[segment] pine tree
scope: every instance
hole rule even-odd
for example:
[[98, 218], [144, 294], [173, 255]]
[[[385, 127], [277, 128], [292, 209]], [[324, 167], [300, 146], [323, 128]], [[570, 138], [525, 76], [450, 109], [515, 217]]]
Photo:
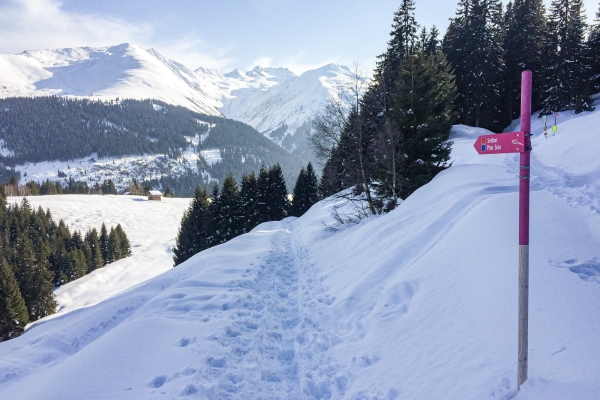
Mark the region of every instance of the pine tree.
[[165, 189], [164, 197], [167, 198], [173, 198], [174, 196], [174, 194], [172, 190], [168, 185], [166, 191]]
[[439, 31], [436, 26], [434, 26], [428, 31], [423, 26], [421, 33], [419, 37], [419, 44], [418, 46], [425, 55], [429, 55], [434, 54], [441, 51], [441, 42], [439, 39]]
[[344, 166], [337, 162], [335, 155], [337, 152], [337, 148], [334, 148], [330, 156], [325, 163], [323, 168], [319, 185], [322, 197], [329, 197], [341, 191], [347, 187], [343, 179], [343, 174], [340, 173], [340, 169]]
[[88, 268], [84, 252], [80, 250], [75, 249], [68, 252], [66, 257], [68, 261], [68, 265], [67, 270], [63, 272], [68, 282], [78, 279], [84, 276], [87, 272]]
[[257, 181], [258, 198], [257, 207], [257, 220], [258, 224], [270, 221], [270, 211], [269, 213], [270, 197], [271, 195], [269, 191], [270, 185], [270, 177], [269, 172], [263, 165], [260, 170]]
[[240, 217], [241, 206], [240, 208], [240, 194], [239, 189], [232, 175], [228, 175], [223, 183], [218, 201], [218, 207], [219, 213], [216, 222], [218, 224], [220, 233], [219, 238], [220, 239], [219, 243], [223, 243], [230, 240], [238, 235], [243, 224], [243, 220]]
[[506, 115], [509, 121], [519, 117], [520, 111], [520, 94], [521, 73], [525, 70], [531, 70], [533, 75], [533, 87], [532, 110], [540, 110], [544, 98], [542, 89], [544, 61], [544, 45], [546, 40], [547, 30], [545, 12], [545, 7], [542, 0], [514, 0], [514, 3], [509, 3], [506, 11], [504, 24], [506, 31], [504, 38], [504, 62], [506, 67], [505, 100]]
[[284, 218], [288, 215], [289, 203], [287, 189], [282, 170], [279, 164], [275, 164], [268, 172], [269, 178], [268, 192], [269, 200], [269, 208], [268, 212], [270, 221], [278, 221]]
[[437, 44], [437, 35], [436, 30], [432, 30], [432, 38], [422, 32], [420, 39], [417, 34], [419, 26], [415, 18], [415, 6], [413, 0], [403, 0], [398, 10], [394, 14], [394, 20], [390, 34], [391, 38], [387, 46], [386, 52], [379, 57], [374, 75], [374, 80], [359, 103], [360, 107], [350, 111], [348, 120], [339, 144], [331, 160], [336, 165], [336, 172], [324, 170], [323, 175], [325, 185], [332, 174], [338, 178], [328, 184], [333, 184], [331, 190], [338, 191], [340, 185], [346, 189], [350, 184], [355, 186], [354, 193], [357, 195], [364, 194], [371, 214], [377, 214], [376, 204], [371, 195], [371, 186], [376, 168], [376, 149], [377, 137], [385, 128], [392, 96], [400, 95], [399, 89], [396, 84], [398, 75], [403, 68], [405, 62], [414, 52], [420, 41], [425, 42], [430, 46], [435, 48]]
[[67, 248], [69, 251], [74, 250], [83, 250], [84, 246], [84, 242], [82, 238], [81, 233], [78, 231], [74, 231], [72, 235], [68, 245]]
[[109, 262], [113, 262], [118, 260], [122, 258], [121, 249], [121, 237], [112, 226], [108, 235], [107, 249], [108, 253], [108, 258]]
[[215, 183], [213, 186], [210, 198], [210, 204], [208, 209], [208, 213], [207, 240], [208, 247], [212, 247], [217, 245], [221, 243], [221, 227], [219, 226], [220, 218], [220, 204], [219, 199], [220, 195], [219, 188], [218, 184]]
[[591, 87], [590, 91], [594, 93], [600, 91], [600, 6], [593, 24], [590, 30], [590, 33], [587, 44], [587, 50], [588, 58], [591, 67], [590, 72]]
[[101, 187], [102, 194], [111, 194], [115, 195], [118, 194], [116, 187], [112, 179], [109, 179], [104, 181]]
[[52, 195], [57, 194], [55, 185], [51, 183], [49, 179], [48, 178], [45, 182], [44, 181], [40, 187], [39, 195]]
[[70, 260], [68, 254], [64, 248], [65, 247], [58, 247], [50, 257], [50, 266], [49, 268], [53, 275], [52, 283], [56, 288], [70, 281], [68, 275], [70, 268]]
[[392, 30], [390, 33], [391, 38], [388, 43], [386, 52], [378, 57], [379, 59], [375, 73], [376, 79], [386, 86], [390, 94], [395, 92], [394, 84], [396, 75], [401, 69], [405, 58], [412, 53], [414, 45], [417, 41], [417, 35], [418, 25], [415, 19], [415, 7], [414, 0], [402, 0], [399, 8], [394, 14], [393, 19]]
[[[68, 256], [67, 248], [69, 245], [71, 239], [71, 235], [68, 228], [62, 219], [60, 220], [54, 231], [53, 237], [51, 241], [52, 253], [50, 257], [50, 269], [54, 275], [53, 280], [53, 284], [57, 287], [72, 280], [68, 277], [71, 267], [70, 260]], [[49, 212], [46, 216], [50, 217]]]
[[242, 233], [250, 232], [253, 229], [259, 224], [258, 207], [258, 200], [259, 196], [258, 187], [258, 183], [254, 171], [249, 174], [244, 174], [242, 180], [240, 192], [240, 199], [241, 215], [243, 219], [242, 224]]
[[290, 210], [290, 215], [298, 217], [302, 216], [307, 211], [319, 200], [318, 185], [318, 181], [311, 163], [309, 162], [306, 169], [302, 168], [298, 176], [293, 192], [293, 198]]
[[83, 255], [84, 253], [85, 259], [86, 270], [85, 272], [86, 274], [96, 269], [92, 267], [93, 259], [92, 251], [90, 246], [88, 242], [86, 240], [84, 243]]
[[451, 21], [443, 41], [444, 52], [455, 73], [458, 96], [455, 102], [458, 113], [459, 123], [500, 131], [508, 120], [502, 116], [501, 104], [503, 93], [503, 82], [504, 67], [503, 62], [502, 35], [503, 29], [502, 6], [499, 0], [460, 0], [456, 16]]
[[209, 247], [208, 229], [210, 221], [209, 210], [210, 203], [206, 190], [201, 190], [197, 186], [194, 197], [190, 205], [183, 216], [176, 240], [176, 245], [173, 250], [174, 254], [174, 266], [179, 265], [199, 252]]
[[306, 172], [303, 166], [298, 176], [293, 190], [292, 197], [292, 204], [290, 208], [290, 216], [301, 217], [306, 211], [305, 199], [306, 185]]
[[565, 110], [574, 109], [576, 113], [592, 110], [593, 106], [589, 91], [588, 80], [591, 75], [590, 62], [586, 56], [587, 52], [584, 40], [587, 27], [582, 0], [553, 0], [550, 8], [548, 44], [548, 50], [549, 58], [544, 81], [546, 97], [543, 103], [542, 115], [546, 115]]
[[[455, 117], [452, 102], [455, 97], [455, 85], [451, 70], [443, 54], [439, 53], [429, 55], [419, 52], [407, 59], [396, 83], [400, 94], [392, 97], [392, 111], [389, 116], [398, 130], [402, 132], [401, 140], [397, 143], [396, 154], [400, 155], [398, 164], [398, 194], [404, 199], [418, 188], [427, 183], [438, 173], [447, 167], [452, 144], [448, 140]], [[387, 184], [381, 188], [385, 197], [393, 194], [388, 191], [393, 185]], [[388, 172], [379, 178], [384, 184], [392, 176]]]
[[320, 200], [321, 200], [321, 196], [319, 184], [319, 180], [316, 174], [311, 162], [309, 162], [306, 169], [307, 181], [307, 198], [309, 203], [311, 207], [315, 204]]
[[57, 304], [54, 298], [52, 279], [52, 274], [48, 268], [48, 263], [49, 249], [45, 246], [41, 249], [40, 254], [36, 257], [31, 243], [25, 235], [20, 236], [17, 248], [17, 259], [14, 267], [15, 271], [15, 276], [19, 284], [20, 289], [28, 311], [30, 321], [35, 321], [55, 312]]
[[108, 247], [108, 241], [109, 239], [106, 226], [103, 222], [101, 229], [100, 238], [99, 237], [100, 244], [100, 248], [103, 260], [103, 265], [105, 265], [109, 263], [110, 257], [110, 253]]
[[27, 308], [23, 299], [17, 282], [14, 276], [13, 272], [6, 259], [2, 258], [0, 269], [0, 341], [7, 340], [19, 336], [23, 331], [29, 320]]
[[95, 227], [86, 234], [85, 242], [89, 246], [90, 250], [90, 256], [87, 263], [88, 267], [88, 273], [96, 269], [103, 267], [104, 261], [102, 255], [100, 240], [97, 232]]
[[195, 249], [196, 245], [193, 234], [196, 229], [192, 215], [193, 209], [192, 204], [184, 214], [182, 218], [176, 239], [176, 245], [173, 249], [174, 256], [173, 257], [175, 267], [190, 258], [196, 253]]
[[130, 256], [131, 254], [131, 247], [130, 242], [125, 232], [119, 223], [116, 227], [115, 230], [116, 235], [119, 237], [119, 252], [120, 258], [124, 258]]

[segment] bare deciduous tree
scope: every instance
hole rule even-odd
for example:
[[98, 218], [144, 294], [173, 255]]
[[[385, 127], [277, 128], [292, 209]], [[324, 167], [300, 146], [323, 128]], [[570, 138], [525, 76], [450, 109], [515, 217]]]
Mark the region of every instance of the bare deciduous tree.
[[[366, 80], [359, 65], [355, 63], [348, 84], [344, 87], [338, 89], [337, 96], [330, 96], [324, 107], [313, 116], [313, 131], [309, 138], [312, 147], [319, 161], [320, 165], [324, 166], [326, 162], [336, 150], [342, 150], [348, 153], [343, 155], [355, 161], [358, 167], [357, 183], [360, 182], [361, 188], [359, 195], [354, 193], [342, 192], [345, 199], [356, 203], [366, 200], [369, 212], [373, 215], [377, 213], [371, 196], [370, 175], [367, 170], [366, 158], [370, 150], [371, 142], [365, 138], [364, 126], [361, 111], [362, 98], [366, 88]], [[341, 142], [344, 134], [347, 138], [347, 144], [342, 149]], [[357, 203], [356, 210], [363, 210]], [[367, 215], [360, 211], [360, 218]], [[364, 199], [360, 195], [364, 193]]]

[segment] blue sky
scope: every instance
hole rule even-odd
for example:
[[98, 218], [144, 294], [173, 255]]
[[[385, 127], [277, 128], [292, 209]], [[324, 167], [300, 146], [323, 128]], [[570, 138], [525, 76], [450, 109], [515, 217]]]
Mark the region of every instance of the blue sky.
[[[146, 0], [142, 1], [124, 0], [0, 0], [0, 53], [16, 53], [30, 49], [84, 46], [105, 46], [128, 42], [155, 48], [164, 55], [194, 68], [202, 66], [226, 72], [234, 68], [245, 71], [256, 65], [267, 66], [285, 66], [297, 73], [332, 62], [347, 64], [357, 62], [369, 70], [373, 67], [376, 56], [385, 50], [393, 15], [399, 4], [399, 0], [375, 0], [363, 1], [341, 0], [173, 0]], [[455, 12], [458, 0], [416, 0], [416, 14], [419, 24], [429, 27], [435, 24], [442, 32]], [[598, 8], [598, 0], [585, 0], [588, 15], [592, 17]]]

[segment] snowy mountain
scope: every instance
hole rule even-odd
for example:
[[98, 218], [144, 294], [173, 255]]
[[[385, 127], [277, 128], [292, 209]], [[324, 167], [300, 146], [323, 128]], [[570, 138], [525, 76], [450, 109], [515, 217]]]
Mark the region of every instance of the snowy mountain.
[[193, 70], [175, 61], [167, 59], [153, 49], [146, 50], [138, 46], [126, 43], [122, 45], [100, 48], [87, 47], [32, 51], [26, 51], [17, 55], [0, 55], [0, 97], [62, 95], [107, 100], [118, 98], [147, 99], [156, 99], [209, 115], [222, 115], [247, 123], [277, 143], [307, 159], [312, 158], [307, 147], [306, 137], [312, 114], [322, 105], [329, 95], [334, 93], [348, 82], [349, 69], [345, 67], [331, 64], [297, 76], [286, 68], [262, 68], [258, 66], [245, 73], [235, 70], [223, 75], [216, 70], [201, 68]]
[[[338, 91], [343, 89], [349, 84], [351, 72], [347, 67], [333, 64], [329, 64], [318, 69], [307, 71], [299, 76], [278, 74], [271, 69], [258, 71], [256, 67], [246, 75], [253, 77], [257, 76], [266, 77], [269, 82], [278, 81], [277, 85], [265, 88], [250, 87], [233, 90], [220, 109], [223, 114], [230, 118], [242, 121], [250, 125], [290, 151], [308, 159], [313, 158], [308, 148], [307, 133], [311, 127], [311, 120], [314, 113], [320, 109], [328, 97], [337, 95]], [[269, 75], [278, 78], [269, 80]]]
[[[600, 111], [575, 115], [560, 113], [558, 134], [544, 138], [541, 119], [533, 118], [529, 351], [529, 378], [517, 394], [518, 158], [515, 154], [478, 156], [473, 147], [476, 137], [488, 131], [464, 126], [454, 128], [453, 166], [409, 197], [391, 213], [330, 232], [322, 224], [335, 224], [330, 211], [336, 204], [330, 199], [317, 204], [305, 216], [261, 225], [248, 234], [208, 250], [154, 278], [94, 305], [90, 298], [61, 296], [61, 306], [73, 311], [36, 322], [22, 337], [0, 344], [0, 397], [10, 399], [117, 399], [192, 398], [387, 399], [594, 400], [600, 392], [600, 348], [597, 344], [600, 327], [600, 163], [596, 138]], [[70, 223], [98, 222], [95, 206], [58, 207], [58, 195], [37, 198], [35, 204], [57, 208], [56, 216], [71, 215]], [[144, 215], [127, 221], [139, 226], [160, 216], [161, 204], [152, 209], [144, 202], [123, 200], [115, 207], [101, 206], [107, 214], [143, 208]], [[134, 257], [141, 252], [136, 246], [156, 234], [151, 227], [132, 240]], [[104, 300], [111, 284], [94, 288], [94, 296]], [[129, 264], [130, 271], [146, 269], [146, 260]], [[101, 196], [86, 196], [85, 201], [105, 201]], [[76, 293], [77, 281], [64, 289]]]
[[168, 103], [187, 107], [195, 111], [211, 115], [221, 115], [217, 108], [220, 104], [214, 93], [215, 82], [223, 78], [217, 71], [204, 70], [199, 74], [174, 61], [166, 59], [153, 49], [147, 50], [131, 44], [122, 44], [117, 46], [98, 48], [83, 47], [51, 50], [29, 51], [16, 55], [0, 55], [0, 97], [63, 95], [108, 100], [119, 98], [146, 99], [158, 99]]

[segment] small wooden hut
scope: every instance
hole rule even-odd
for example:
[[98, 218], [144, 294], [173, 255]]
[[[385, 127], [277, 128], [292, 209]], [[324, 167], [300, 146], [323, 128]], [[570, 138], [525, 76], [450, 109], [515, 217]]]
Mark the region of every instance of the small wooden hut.
[[158, 190], [150, 190], [148, 194], [148, 200], [150, 200], [161, 201], [163, 194]]

